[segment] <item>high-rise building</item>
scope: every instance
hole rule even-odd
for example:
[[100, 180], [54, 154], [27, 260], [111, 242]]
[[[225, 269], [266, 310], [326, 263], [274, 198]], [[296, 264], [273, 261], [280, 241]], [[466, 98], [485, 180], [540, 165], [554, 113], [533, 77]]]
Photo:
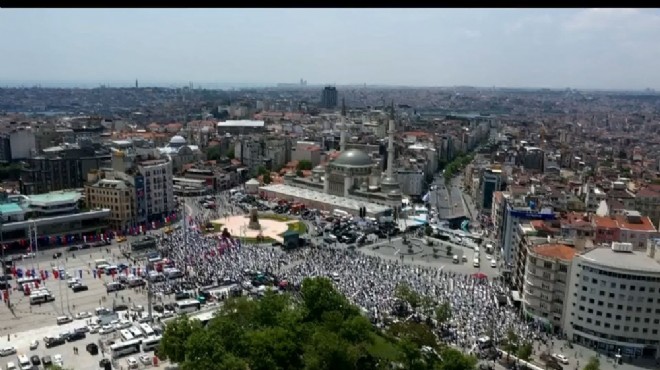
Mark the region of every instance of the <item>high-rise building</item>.
[[336, 87], [330, 86], [326, 86], [323, 90], [321, 100], [321, 105], [323, 108], [330, 109], [337, 107], [338, 102], [338, 98], [337, 91]]

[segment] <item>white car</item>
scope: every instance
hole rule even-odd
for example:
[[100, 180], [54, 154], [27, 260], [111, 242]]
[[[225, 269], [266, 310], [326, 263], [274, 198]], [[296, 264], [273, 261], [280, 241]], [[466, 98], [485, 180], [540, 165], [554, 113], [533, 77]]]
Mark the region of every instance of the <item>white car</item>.
[[561, 354], [554, 353], [553, 352], [552, 357], [562, 364], [568, 364], [569, 362], [567, 357]]
[[114, 327], [111, 325], [104, 325], [98, 332], [99, 334], [104, 335], [112, 333], [115, 331], [115, 327]]
[[120, 321], [119, 323], [115, 324], [115, 328], [118, 330], [124, 329], [126, 328], [130, 328], [132, 325], [132, 323], [128, 321]]
[[139, 361], [144, 365], [151, 365], [152, 363], [152, 359], [150, 355], [149, 355], [144, 354], [139, 356]]
[[161, 318], [169, 318], [174, 316], [174, 312], [172, 311], [164, 310], [161, 316]]
[[39, 341], [38, 340], [34, 340], [30, 342], [29, 346], [29, 350], [35, 350], [37, 349], [39, 345]]
[[83, 311], [76, 314], [74, 318], [77, 320], [84, 319], [86, 319], [92, 317], [92, 313], [90, 312]]
[[128, 369], [138, 369], [139, 365], [138, 361], [133, 357], [130, 357], [127, 359]]
[[33, 258], [37, 255], [33, 252], [28, 252], [30, 253], [27, 253], [23, 255], [22, 256], [23, 259]]
[[90, 333], [93, 334], [98, 333], [101, 328], [101, 326], [97, 324], [93, 324], [89, 326]]
[[52, 356], [52, 363], [57, 366], [63, 367], [63, 362], [62, 355], [60, 354], [56, 354]]
[[0, 349], [0, 357], [4, 357], [12, 355], [17, 353], [16, 348], [14, 347], [5, 347]]
[[497, 262], [495, 260], [491, 260], [490, 266], [493, 268], [496, 268], [497, 266]]
[[144, 307], [141, 305], [134, 305], [131, 309], [132, 311], [137, 312], [142, 312], [144, 311]]

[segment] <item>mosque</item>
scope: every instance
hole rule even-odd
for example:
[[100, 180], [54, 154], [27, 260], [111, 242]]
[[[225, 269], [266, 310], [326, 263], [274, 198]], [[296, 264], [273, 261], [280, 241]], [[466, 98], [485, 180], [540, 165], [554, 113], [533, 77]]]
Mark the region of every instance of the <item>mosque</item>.
[[175, 135], [170, 140], [167, 146], [159, 148], [159, 152], [164, 155], [168, 155], [172, 161], [174, 173], [180, 172], [184, 164], [191, 163], [201, 160], [203, 158], [203, 154], [197, 145], [189, 145], [184, 137], [179, 135]]
[[[339, 155], [329, 160], [326, 164], [315, 167], [310, 178], [296, 177], [295, 173], [290, 172], [285, 175], [285, 185], [272, 185], [261, 187], [259, 191], [282, 198], [291, 198], [295, 193], [299, 201], [304, 201], [301, 195], [305, 194], [317, 203], [327, 203], [330, 208], [337, 208], [340, 202], [344, 202], [348, 212], [354, 212], [353, 208], [357, 209], [366, 206], [368, 213], [382, 214], [384, 209], [389, 209], [391, 214], [395, 216], [401, 208], [402, 196], [399, 184], [393, 172], [394, 154], [394, 137], [395, 127], [393, 111], [389, 121], [388, 165], [386, 172], [382, 173], [380, 163], [362, 150], [356, 149], [346, 149], [346, 113], [344, 105], [342, 109], [342, 126]], [[369, 204], [375, 211], [369, 213]]]

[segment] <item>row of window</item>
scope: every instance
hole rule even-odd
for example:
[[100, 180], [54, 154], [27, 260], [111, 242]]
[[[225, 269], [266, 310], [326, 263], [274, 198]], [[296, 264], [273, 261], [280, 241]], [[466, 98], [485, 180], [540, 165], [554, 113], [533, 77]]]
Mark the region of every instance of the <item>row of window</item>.
[[[639, 322], [643, 321], [645, 323], [651, 323], [651, 319], [647, 317], [647, 318], [642, 319], [636, 315], [634, 318], [630, 316], [625, 316], [625, 321], [629, 321], [633, 320], [635, 322]], [[593, 314], [595, 309], [589, 308], [585, 308], [585, 306], [579, 305], [579, 311], [585, 311], [589, 314]], [[622, 319], [622, 315], [616, 314], [618, 315], [613, 315], [607, 312], [605, 314], [605, 318], [610, 318], [614, 317], [617, 321]], [[603, 316], [603, 311], [595, 310], [596, 316]], [[656, 318], [657, 319], [653, 319], [653, 324], [660, 324], [660, 319]], [[637, 306], [636, 311], [638, 313], [642, 313], [642, 308]], [[646, 312], [651, 314], [651, 309], [647, 307]], [[628, 311], [632, 311], [632, 307], [628, 306]]]
[[[624, 290], [629, 289], [627, 290], [633, 291], [646, 292], [647, 288], [646, 286], [639, 286], [639, 290], [636, 285], [629, 285], [620, 283], [618, 284], [615, 282], [610, 282], [609, 287], [615, 290], [618, 285], [618, 289]], [[598, 284], [602, 287], [605, 287], [608, 283], [604, 280], [600, 280], [600, 284], [598, 279], [591, 278], [591, 284]], [[656, 287], [648, 287], [648, 293], [656, 293]], [[588, 276], [584, 276], [582, 280], [588, 283], [590, 279]], [[602, 296], [604, 292], [600, 291], [600, 293]], [[660, 293], [660, 289], [657, 289], [658, 293]], [[609, 293], [612, 294], [614, 293]]]
[[[593, 323], [596, 326], [601, 326], [601, 325], [605, 328], [611, 328], [614, 330], [621, 330], [621, 325], [617, 324], [612, 324], [608, 322], [601, 323], [601, 320], [592, 320], [592, 318], [588, 317], [586, 319], [581, 316], [577, 316], [579, 321], [586, 321], [586, 323], [591, 324]], [[634, 333], [640, 332], [640, 328], [636, 327], [632, 327], [625, 325], [623, 327], [623, 331], [626, 332], [632, 331]], [[641, 334], [649, 334], [649, 329], [644, 326], [641, 330]], [[651, 334], [655, 335], [659, 334], [657, 329], [650, 329]]]
[[580, 264], [578, 264], [578, 268], [579, 267], [588, 272], [591, 272], [595, 274], [609, 276], [614, 277], [618, 279], [643, 281], [660, 282], [660, 276], [633, 275], [629, 274], [623, 274], [599, 269], [588, 266], [583, 266]]
[[572, 324], [574, 329], [597, 337], [602, 338], [609, 339], [621, 342], [654, 345], [658, 344], [660, 341], [655, 339], [632, 338], [615, 335], [611, 335], [588, 329], [578, 325]]
[[[624, 311], [624, 306], [621, 304], [617, 304], [616, 309], [620, 311]], [[644, 309], [646, 313], [652, 313], [652, 307], [647, 307]], [[596, 301], [597, 307], [598, 306], [604, 306], [604, 302], [600, 300]], [[637, 300], [639, 304], [643, 302], [645, 297], [640, 296]], [[584, 296], [580, 296], [580, 302], [586, 302], [587, 298]], [[614, 303], [609, 302], [606, 306], [609, 308], [614, 308]], [[626, 306], [626, 311], [633, 311], [633, 306]], [[593, 304], [596, 302], [593, 298], [588, 299], [589, 304]], [[643, 308], [641, 307], [636, 307], [635, 310], [637, 312], [642, 312]], [[647, 298], [646, 303], [653, 303], [653, 298]], [[655, 314], [660, 314], [660, 308], [655, 308]], [[655, 301], [660, 304], [660, 298]], [[629, 301], [633, 301], [630, 298]]]

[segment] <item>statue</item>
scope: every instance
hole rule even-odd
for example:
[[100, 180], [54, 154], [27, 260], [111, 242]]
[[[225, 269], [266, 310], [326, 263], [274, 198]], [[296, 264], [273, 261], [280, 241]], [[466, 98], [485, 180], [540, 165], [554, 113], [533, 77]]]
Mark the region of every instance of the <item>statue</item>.
[[256, 208], [252, 208], [250, 212], [250, 220], [248, 226], [249, 229], [255, 230], [259, 230], [261, 229], [258, 218], [258, 209]]

